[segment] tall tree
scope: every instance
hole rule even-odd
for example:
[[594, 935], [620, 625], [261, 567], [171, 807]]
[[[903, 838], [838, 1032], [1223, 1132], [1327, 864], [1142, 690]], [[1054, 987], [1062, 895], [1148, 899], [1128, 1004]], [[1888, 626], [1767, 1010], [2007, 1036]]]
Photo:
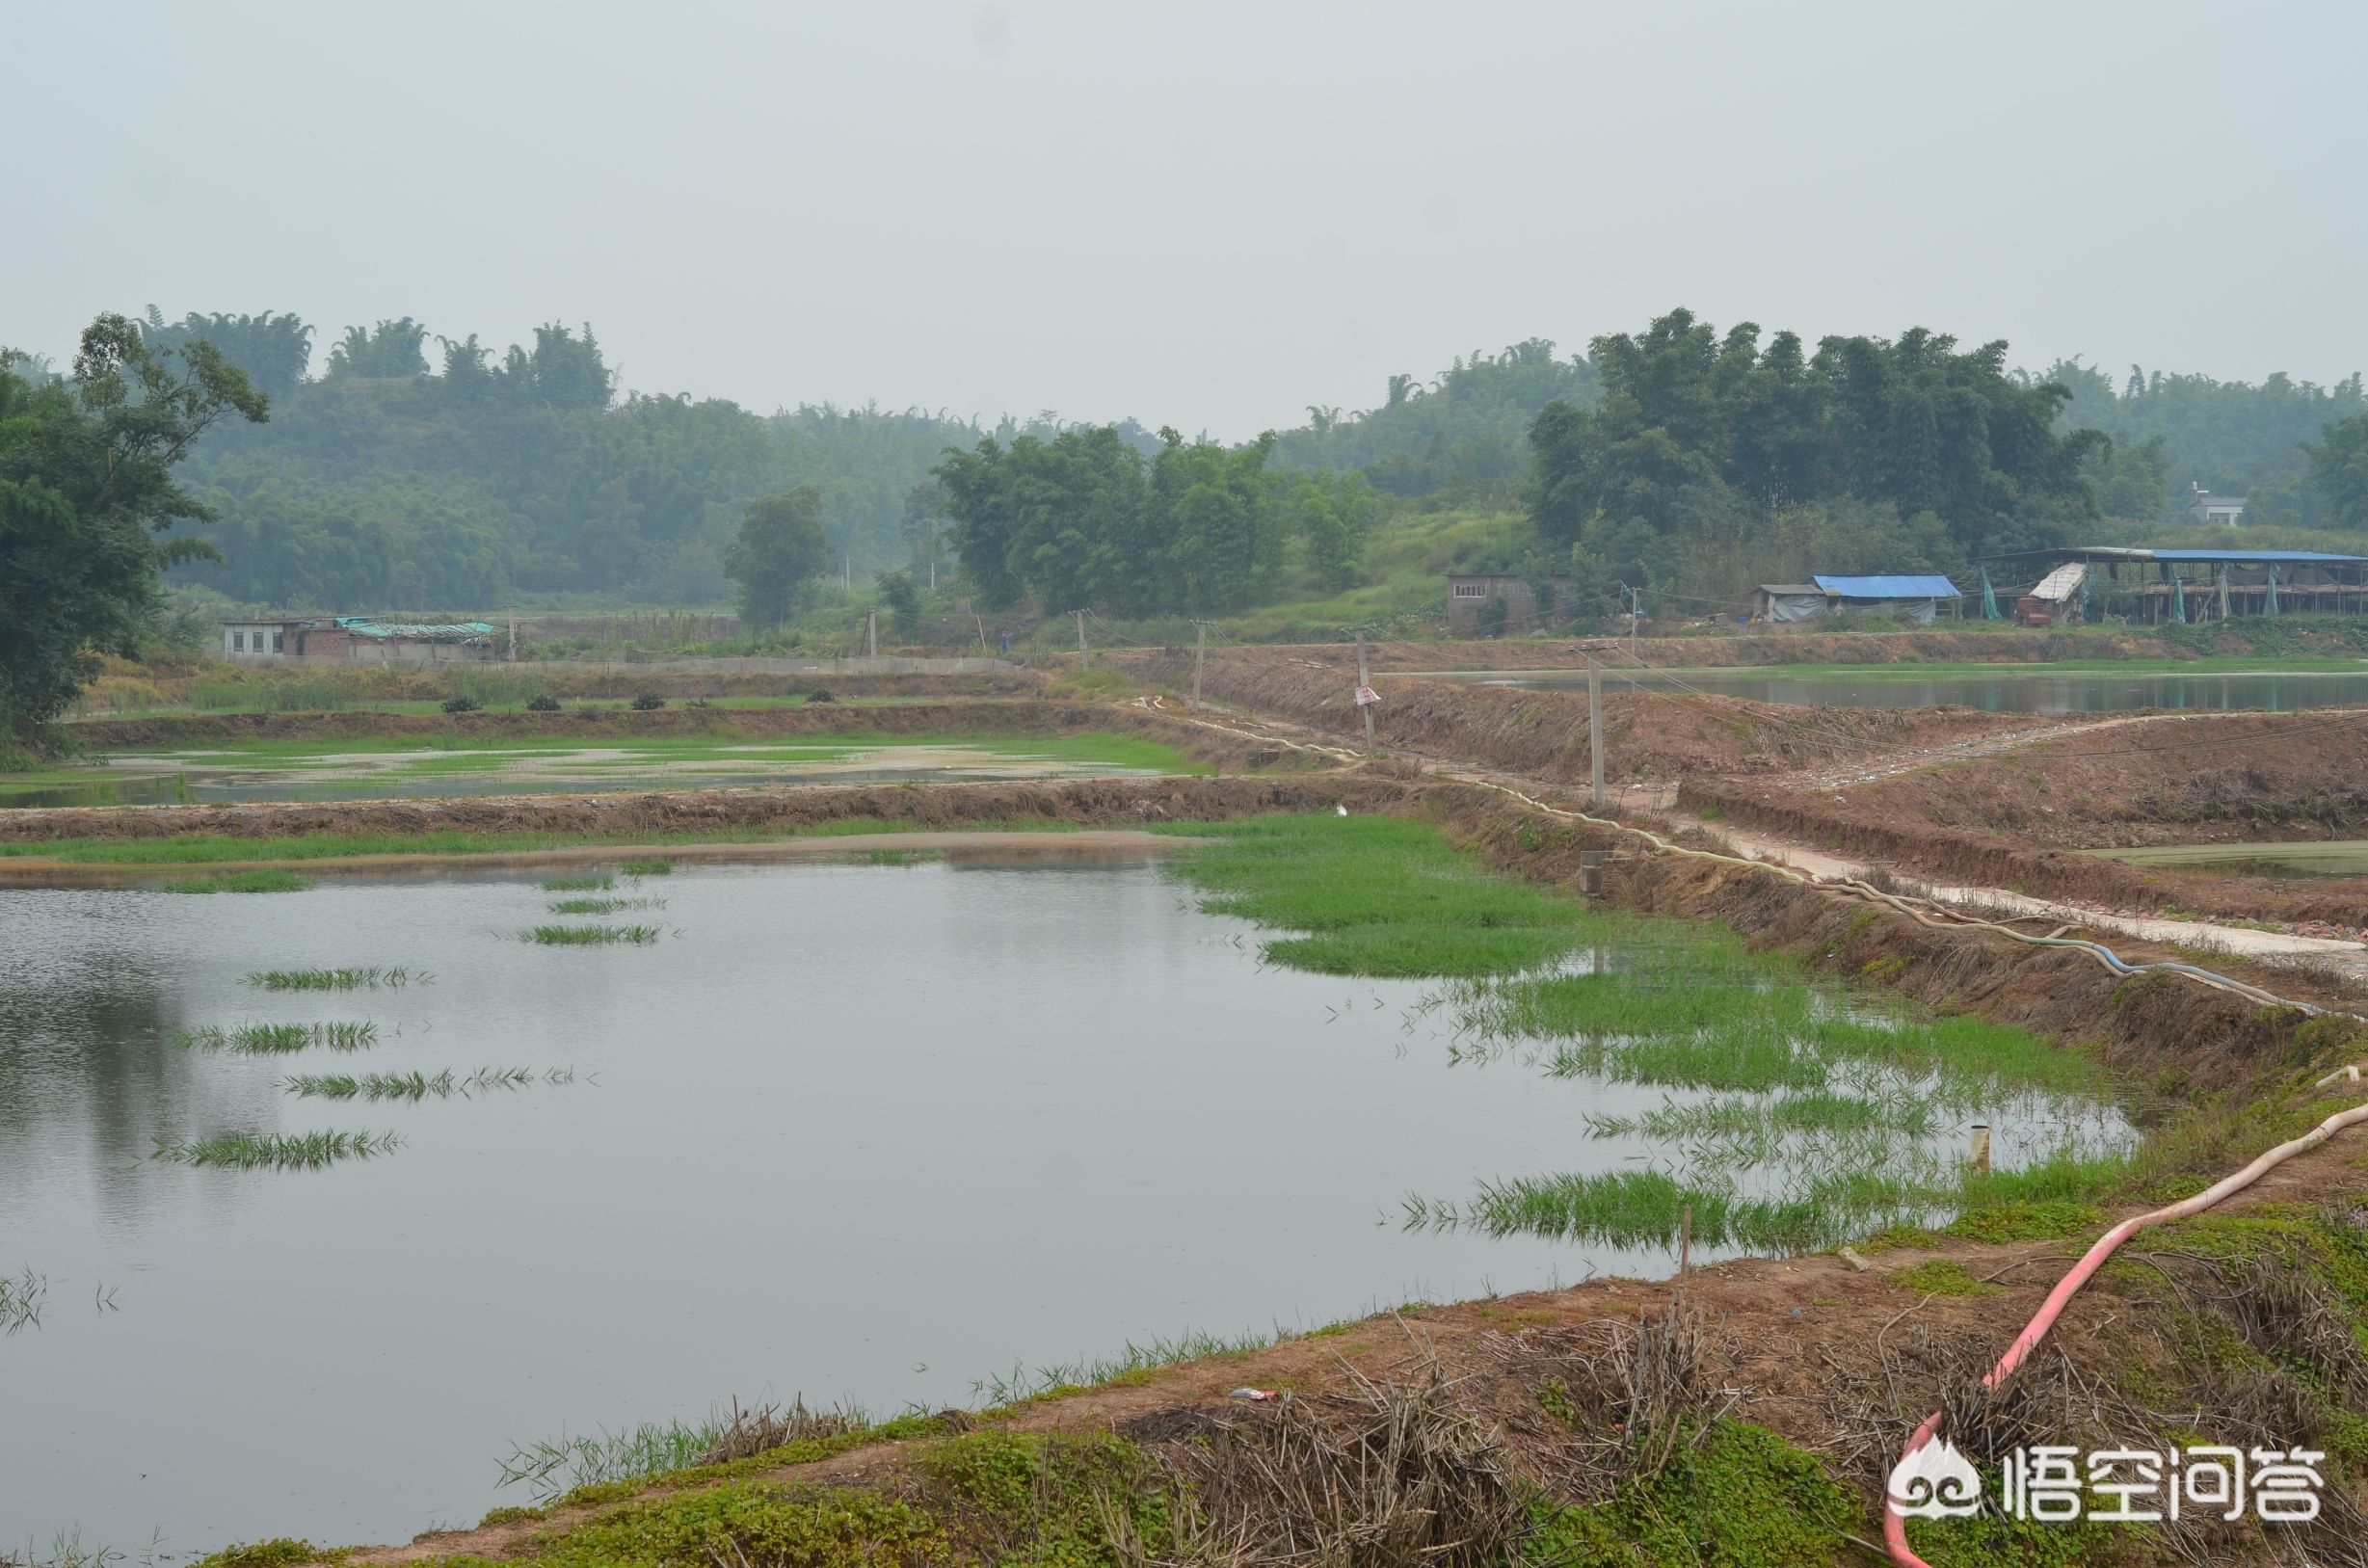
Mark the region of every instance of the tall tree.
[[56, 718], [70, 704], [101, 651], [132, 652], [155, 609], [162, 568], [214, 553], [201, 540], [160, 538], [178, 522], [210, 520], [210, 510], [179, 488], [172, 471], [203, 433], [228, 414], [261, 422], [269, 399], [211, 343], [200, 337], [174, 349], [151, 345], [136, 324], [111, 312], [84, 332], [69, 380], [36, 388], [0, 361], [0, 726], [22, 734]]
[[803, 587], [822, 571], [829, 548], [820, 519], [821, 494], [816, 488], [805, 485], [785, 494], [760, 498], [748, 504], [735, 540], [725, 559], [725, 571], [738, 585], [741, 619], [752, 629], [771, 629], [789, 618]]
[[244, 371], [254, 387], [282, 403], [293, 394], [307, 373], [314, 329], [293, 313], [228, 314], [189, 312], [177, 323], [167, 323], [156, 306], [150, 304], [140, 328], [143, 338], [154, 349], [178, 352], [200, 338], [213, 344], [225, 360]]
[[2322, 442], [2306, 445], [2312, 486], [2327, 509], [2327, 521], [2334, 527], [2368, 530], [2368, 413], [2323, 426]]

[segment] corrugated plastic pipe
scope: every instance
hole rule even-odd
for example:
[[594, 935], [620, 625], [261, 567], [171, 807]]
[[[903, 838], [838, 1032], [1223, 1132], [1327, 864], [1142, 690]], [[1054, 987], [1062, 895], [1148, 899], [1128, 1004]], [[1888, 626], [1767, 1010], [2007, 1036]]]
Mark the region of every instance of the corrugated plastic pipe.
[[[2104, 1235], [2052, 1290], [2036, 1314], [1983, 1380], [1983, 1387], [1995, 1388], [2008, 1378], [2041, 1342], [2070, 1301], [2118, 1247], [2133, 1235], [2151, 1226], [2185, 1219], [2218, 1205], [2285, 1161], [2325, 1143], [2342, 1129], [2368, 1122], [2368, 1103], [2332, 1114], [2311, 1131], [2270, 1150], [2243, 1169], [2195, 1196], [2121, 1222]], [[1931, 1568], [1910, 1547], [1905, 1536], [1905, 1517], [1886, 1490], [1883, 1528], [1885, 1549], [1898, 1568]], [[1923, 1448], [1937, 1432], [1944, 1416], [1936, 1410], [1914, 1430], [1902, 1450], [1902, 1459]]]

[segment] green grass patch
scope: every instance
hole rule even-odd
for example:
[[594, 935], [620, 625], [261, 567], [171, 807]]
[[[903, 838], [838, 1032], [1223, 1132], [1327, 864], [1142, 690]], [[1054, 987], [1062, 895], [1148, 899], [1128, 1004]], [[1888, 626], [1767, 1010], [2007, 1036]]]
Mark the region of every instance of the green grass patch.
[[419, 1072], [355, 1075], [294, 1075], [283, 1080], [282, 1087], [299, 1097], [336, 1100], [398, 1101], [415, 1103], [428, 1098], [469, 1097], [478, 1092], [520, 1089], [539, 1082], [554, 1085], [572, 1084], [574, 1080], [573, 1069], [550, 1069], [540, 1072], [526, 1068], [481, 1068], [464, 1076], [448, 1069], [432, 1076]]
[[1974, 1296], [1998, 1292], [2002, 1289], [1976, 1278], [1961, 1264], [1952, 1259], [1938, 1258], [1893, 1271], [1888, 1277], [1891, 1283], [1905, 1290], [1926, 1295]]
[[645, 924], [631, 924], [620, 926], [587, 926], [551, 923], [530, 927], [521, 933], [521, 940], [540, 945], [579, 946], [617, 944], [650, 944], [658, 942], [665, 935], [661, 927]]
[[305, 1023], [254, 1023], [232, 1026], [212, 1025], [176, 1030], [175, 1044], [185, 1049], [223, 1050], [244, 1054], [281, 1054], [317, 1047], [342, 1050], [359, 1050], [376, 1045], [377, 1025], [369, 1021]]
[[640, 909], [664, 907], [664, 899], [641, 897], [594, 897], [558, 898], [547, 905], [550, 913], [557, 915], [600, 916]]
[[158, 1136], [151, 1159], [199, 1167], [285, 1170], [317, 1169], [345, 1160], [364, 1159], [387, 1154], [400, 1147], [402, 1140], [393, 1132], [377, 1133], [333, 1130], [295, 1134], [222, 1133], [193, 1142], [174, 1143]]
[[210, 876], [171, 880], [151, 885], [151, 890], [177, 893], [200, 894], [224, 892], [244, 893], [271, 893], [307, 890], [314, 886], [313, 879], [286, 870], [261, 869]]
[[674, 868], [672, 861], [662, 859], [635, 859], [623, 862], [621, 867], [623, 874], [631, 877], [646, 877], [671, 874]]
[[551, 892], [606, 890], [614, 887], [614, 878], [606, 873], [544, 879], [541, 884], [543, 890]]
[[1607, 1502], [1563, 1509], [1541, 1500], [1536, 1508], [1537, 1531], [1525, 1543], [1522, 1560], [1579, 1568], [1641, 1568], [1645, 1565], [1689, 1564], [1703, 1568], [1814, 1568], [1852, 1560], [1843, 1535], [1866, 1531], [1862, 1506], [1817, 1457], [1765, 1428], [1721, 1419], [1694, 1443], [1677, 1445], [1671, 1462], [1657, 1475], [1624, 1481]]
[[416, 973], [405, 967], [382, 968], [373, 966], [253, 971], [245, 977], [248, 984], [271, 992], [332, 992], [360, 989], [398, 988], [410, 984], [430, 982], [433, 977], [423, 971]]

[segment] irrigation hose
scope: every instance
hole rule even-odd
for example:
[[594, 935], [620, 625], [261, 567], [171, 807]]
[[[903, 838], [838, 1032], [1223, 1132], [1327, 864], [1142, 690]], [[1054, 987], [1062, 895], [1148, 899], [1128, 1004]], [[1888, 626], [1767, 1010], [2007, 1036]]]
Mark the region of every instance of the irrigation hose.
[[[2057, 1285], [2039, 1310], [1983, 1380], [1984, 1388], [1997, 1388], [2040, 1342], [2071, 1299], [2123, 1242], [2142, 1229], [2184, 1219], [2217, 1206], [2284, 1161], [2326, 1143], [2340, 1130], [2368, 1122], [2368, 1103], [2332, 1114], [2309, 1132], [2267, 1152], [2246, 1167], [2204, 1191], [2180, 1202], [2127, 1219], [2105, 1234]], [[1887, 1488], [1883, 1526], [1884, 1544], [1892, 1561], [1901, 1568], [1931, 1568], [1906, 1542], [1904, 1514]], [[1936, 1410], [1913, 1431], [1902, 1450], [1902, 1460], [1923, 1448], [1937, 1432], [1944, 1415]]]

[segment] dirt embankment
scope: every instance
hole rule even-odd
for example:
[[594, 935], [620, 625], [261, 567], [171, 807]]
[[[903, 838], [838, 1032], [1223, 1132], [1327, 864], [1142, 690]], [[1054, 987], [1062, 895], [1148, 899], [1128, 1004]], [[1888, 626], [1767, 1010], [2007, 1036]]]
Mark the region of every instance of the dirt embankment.
[[[1964, 708], [1808, 708], [1718, 697], [1674, 699], [1654, 692], [1607, 692], [1604, 704], [1608, 784], [1666, 784], [1694, 774], [1762, 774], [1898, 749], [1946, 744], [2033, 727], [2031, 716], [1986, 714]], [[1590, 767], [1585, 692], [1536, 690], [1377, 676], [1376, 743], [1379, 748], [1506, 769], [1541, 779], [1583, 782]], [[1337, 649], [1282, 661], [1262, 650], [1210, 655], [1204, 671], [1204, 694], [1213, 701], [1289, 719], [1360, 746], [1364, 729], [1356, 705], [1354, 654]], [[1189, 690], [1191, 659], [1134, 654], [1125, 666], [1140, 678]]]
[[1788, 786], [1780, 781], [1690, 778], [1681, 784], [1676, 807], [1829, 850], [1852, 853], [1929, 878], [2133, 910], [2168, 909], [2352, 928], [2368, 923], [2368, 880], [2341, 878], [2291, 883], [2139, 867], [2079, 852], [2081, 848], [2160, 843], [2344, 837], [2368, 833], [2368, 715], [2301, 714], [2168, 718], [2035, 742], [2009, 752], [1854, 784]]
[[76, 737], [87, 751], [95, 753], [207, 747], [247, 740], [316, 742], [333, 749], [339, 740], [416, 738], [419, 742], [567, 739], [592, 744], [651, 737], [709, 737], [721, 741], [783, 738], [827, 739], [838, 735], [1045, 737], [1092, 731], [1163, 742], [1221, 770], [1280, 761], [1275, 749], [1148, 709], [1083, 703], [985, 699], [862, 706], [834, 704], [750, 709], [671, 707], [647, 711], [617, 709], [407, 714], [356, 710], [288, 713], [167, 715], [88, 721], [76, 727]]
[[[2158, 639], [2141, 635], [2022, 628], [1842, 633], [1757, 627], [1724, 634], [1641, 637], [1634, 645], [1634, 660], [1657, 668], [1752, 666], [1800, 664], [2026, 663], [2076, 659], [2187, 659], [2197, 655]], [[1383, 670], [1499, 670], [1573, 668], [1590, 655], [1612, 667], [1633, 662], [1627, 638], [1515, 637], [1497, 640], [1375, 643], [1370, 655], [1372, 668]], [[1338, 654], [1340, 645], [1307, 645], [1262, 651], [1322, 657]]]
[[274, 690], [295, 697], [330, 688], [345, 701], [360, 704], [442, 701], [463, 691], [538, 691], [562, 701], [625, 701], [647, 692], [672, 699], [799, 696], [822, 688], [838, 697], [939, 697], [1023, 696], [1040, 690], [1047, 678], [1043, 672], [1021, 669], [941, 675], [810, 675], [697, 671], [609, 665], [575, 668], [563, 665], [459, 665], [429, 669], [369, 668], [313, 670], [286, 667], [242, 668], [214, 663], [155, 669], [115, 659], [84, 692], [82, 714], [102, 719], [115, 712], [191, 705], [200, 688], [235, 685], [258, 697]]
[[712, 789], [567, 795], [523, 795], [339, 803], [264, 802], [226, 805], [30, 809], [0, 813], [0, 840], [26, 843], [83, 837], [168, 837], [177, 834], [203, 834], [260, 839], [312, 834], [528, 833], [614, 837], [749, 830], [788, 833], [855, 819], [950, 828], [979, 823], [1142, 824], [1269, 811], [1394, 809], [1405, 800], [1409, 784], [1380, 773], [1082, 780], [1037, 784], [958, 784]]

